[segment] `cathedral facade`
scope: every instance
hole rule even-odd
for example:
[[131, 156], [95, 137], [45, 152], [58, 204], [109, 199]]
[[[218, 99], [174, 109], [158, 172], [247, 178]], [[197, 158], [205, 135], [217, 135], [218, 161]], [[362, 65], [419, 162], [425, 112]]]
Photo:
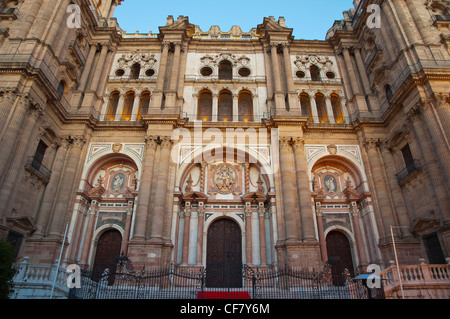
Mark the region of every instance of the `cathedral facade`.
[[324, 262], [338, 263], [353, 273], [364, 271], [370, 263], [386, 267], [394, 259], [393, 238], [400, 264], [417, 264], [421, 257], [429, 263], [443, 263], [450, 254], [450, 158], [449, 154], [450, 92], [450, 2], [445, 0], [374, 0], [354, 1], [354, 7], [330, 28], [325, 41], [295, 39], [284, 18], [267, 17], [247, 33], [236, 26], [227, 32], [214, 25], [206, 32], [190, 22], [188, 17], [169, 17], [157, 34], [126, 34], [112, 16], [117, 5], [128, 5], [120, 0], [1, 0], [0, 11], [0, 236], [14, 243], [18, 259], [27, 257], [32, 264], [54, 264], [63, 245], [63, 263], [104, 270], [116, 256], [125, 255], [137, 266], [164, 266], [172, 263], [184, 267], [205, 267], [230, 263], [269, 267], [293, 267], [320, 268]]

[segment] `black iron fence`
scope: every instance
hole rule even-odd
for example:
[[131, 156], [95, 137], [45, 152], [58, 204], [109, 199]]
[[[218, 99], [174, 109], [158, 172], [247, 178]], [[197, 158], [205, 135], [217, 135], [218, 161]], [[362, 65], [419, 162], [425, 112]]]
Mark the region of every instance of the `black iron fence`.
[[220, 285], [208, 283], [217, 282], [211, 276], [217, 276], [217, 271], [202, 267], [189, 269], [173, 265], [164, 268], [149, 270], [134, 271], [130, 262], [121, 263], [116, 267], [111, 267], [101, 274], [91, 271], [81, 270], [81, 287], [70, 289], [69, 299], [365, 299], [384, 296], [369, 291], [363, 282], [352, 280], [349, 274], [342, 274], [341, 286], [333, 284], [335, 277], [331, 272], [331, 267], [327, 265], [320, 271], [297, 270], [290, 268], [277, 269], [273, 268], [254, 268], [241, 264], [242, 270], [239, 278], [226, 278], [227, 274], [222, 274], [223, 278]]

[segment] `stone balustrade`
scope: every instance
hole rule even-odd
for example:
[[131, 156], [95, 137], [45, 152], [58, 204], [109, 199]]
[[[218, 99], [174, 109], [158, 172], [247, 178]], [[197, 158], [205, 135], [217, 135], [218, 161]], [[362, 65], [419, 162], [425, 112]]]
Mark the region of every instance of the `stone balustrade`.
[[[446, 258], [447, 264], [425, 264], [424, 259], [420, 259], [421, 265], [400, 265], [399, 272], [393, 260], [390, 267], [382, 271], [381, 275], [383, 282], [385, 293], [387, 299], [393, 299], [402, 298], [402, 287], [403, 293], [405, 299], [450, 299], [450, 258]], [[399, 273], [401, 280], [399, 280]]]
[[10, 298], [23, 299], [46, 299], [50, 298], [53, 285], [55, 284], [53, 295], [53, 298], [63, 299], [67, 298], [69, 291], [67, 284], [68, 275], [66, 269], [62, 267], [58, 268], [56, 263], [53, 265], [44, 265], [28, 264], [28, 257], [24, 257], [24, 261], [15, 265], [15, 267], [18, 271], [14, 278], [14, 291], [10, 297]]

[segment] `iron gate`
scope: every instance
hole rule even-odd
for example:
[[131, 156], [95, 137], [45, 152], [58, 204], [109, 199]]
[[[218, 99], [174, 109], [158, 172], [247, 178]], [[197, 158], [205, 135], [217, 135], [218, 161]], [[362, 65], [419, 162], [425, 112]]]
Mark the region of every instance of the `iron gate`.
[[253, 268], [247, 265], [241, 265], [241, 278], [227, 278], [227, 274], [220, 274], [222, 277], [220, 286], [207, 284], [217, 272], [212, 269], [200, 267], [190, 269], [173, 265], [158, 269], [134, 271], [130, 261], [125, 257], [116, 259], [115, 264], [100, 275], [88, 270], [81, 270], [81, 288], [70, 289], [69, 299], [367, 299], [369, 295], [367, 288], [359, 281], [353, 281], [348, 272], [343, 274], [343, 285], [334, 285], [330, 266], [326, 264], [321, 271], [310, 271], [287, 268], [280, 269], [272, 268]]

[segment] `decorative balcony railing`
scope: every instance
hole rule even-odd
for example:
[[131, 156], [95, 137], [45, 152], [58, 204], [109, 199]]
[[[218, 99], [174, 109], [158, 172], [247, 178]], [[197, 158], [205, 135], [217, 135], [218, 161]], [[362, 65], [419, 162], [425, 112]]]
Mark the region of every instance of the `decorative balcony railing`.
[[67, 298], [69, 291], [67, 284], [68, 275], [67, 270], [56, 265], [44, 265], [28, 264], [28, 257], [24, 257], [24, 261], [15, 265], [17, 272], [13, 280], [14, 284], [14, 291], [10, 297], [20, 299], [25, 298], [48, 299], [51, 295], [51, 291], [54, 290], [54, 298]]
[[421, 164], [419, 160], [414, 160], [413, 163], [412, 163], [402, 170], [396, 175], [399, 184], [403, 184], [409, 178], [421, 171], [422, 171], [422, 167]]
[[419, 298], [421, 293], [427, 299], [450, 299], [450, 258], [447, 258], [447, 264], [432, 264], [434, 265], [425, 264], [423, 258], [420, 265], [410, 265], [400, 266], [398, 270], [393, 260], [390, 267], [381, 272], [386, 298], [402, 298], [401, 293], [402, 289], [405, 298]]
[[25, 165], [25, 169], [41, 178], [43, 180], [47, 183], [49, 182], [51, 175], [51, 171], [43, 165], [32, 156], [28, 157]]

